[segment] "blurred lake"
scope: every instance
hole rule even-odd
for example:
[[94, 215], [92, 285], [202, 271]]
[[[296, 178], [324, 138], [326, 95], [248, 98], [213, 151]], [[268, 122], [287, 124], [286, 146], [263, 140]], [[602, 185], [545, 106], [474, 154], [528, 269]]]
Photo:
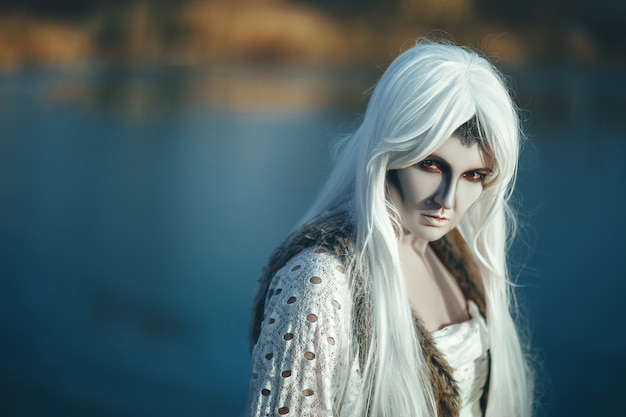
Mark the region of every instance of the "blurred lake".
[[[247, 324], [256, 281], [268, 256], [310, 204], [331, 167], [330, 147], [339, 134], [351, 131], [367, 101], [360, 93], [370, 87], [379, 73], [317, 68], [229, 68], [201, 70], [154, 65], [149, 67], [95, 67], [59, 70], [28, 69], [0, 74], [0, 369], [1, 416], [243, 416], [250, 366], [247, 350]], [[605, 415], [621, 409], [620, 397], [626, 365], [626, 338], [621, 325], [626, 318], [624, 258], [626, 157], [626, 78], [623, 73], [582, 69], [523, 69], [510, 72], [525, 117], [529, 140], [522, 155], [516, 196], [522, 225], [511, 260], [530, 325], [542, 391], [540, 416]]]

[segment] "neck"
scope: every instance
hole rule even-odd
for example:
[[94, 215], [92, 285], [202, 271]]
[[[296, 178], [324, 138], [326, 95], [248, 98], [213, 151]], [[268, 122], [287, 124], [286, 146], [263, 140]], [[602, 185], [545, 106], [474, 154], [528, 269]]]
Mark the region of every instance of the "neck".
[[406, 249], [410, 249], [418, 255], [423, 258], [425, 256], [428, 245], [429, 242], [427, 240], [418, 238], [411, 234], [406, 234], [400, 238], [397, 245]]

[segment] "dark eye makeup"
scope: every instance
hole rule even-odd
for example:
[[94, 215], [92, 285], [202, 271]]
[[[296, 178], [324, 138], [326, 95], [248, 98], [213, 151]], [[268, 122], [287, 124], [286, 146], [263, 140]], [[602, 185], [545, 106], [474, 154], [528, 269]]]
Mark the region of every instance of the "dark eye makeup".
[[471, 182], [484, 182], [488, 174], [486, 172], [472, 171], [468, 171], [470, 172], [465, 172], [463, 175], [464, 178]]
[[446, 168], [441, 162], [436, 160], [430, 159], [426, 159], [416, 163], [417, 167], [425, 171], [430, 172], [434, 172], [439, 173], [443, 172]]
[[[438, 174], [446, 172], [450, 172], [451, 169], [448, 163], [442, 160], [434, 158], [429, 158], [418, 162], [415, 166], [423, 171], [431, 173], [436, 173]], [[488, 168], [480, 169], [466, 171], [462, 174], [463, 178], [474, 183], [484, 183], [487, 177], [491, 174], [492, 170]]]

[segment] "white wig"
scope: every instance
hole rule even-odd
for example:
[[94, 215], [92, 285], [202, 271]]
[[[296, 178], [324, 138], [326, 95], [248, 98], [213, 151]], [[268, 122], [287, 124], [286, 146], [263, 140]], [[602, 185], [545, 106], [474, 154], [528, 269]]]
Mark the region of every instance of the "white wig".
[[342, 144], [336, 165], [316, 202], [300, 223], [306, 223], [327, 212], [343, 208], [353, 214], [356, 227], [358, 253], [353, 266], [366, 282], [357, 284], [371, 292], [373, 325], [371, 343], [361, 376], [363, 381], [362, 405], [339, 411], [344, 415], [401, 416], [434, 416], [436, 412], [428, 371], [413, 326], [412, 316], [399, 266], [397, 247], [398, 239], [389, 210], [394, 210], [386, 196], [386, 175], [389, 170], [408, 167], [418, 162], [437, 149], [462, 125], [473, 118], [478, 124], [481, 144], [494, 160], [493, 171], [478, 201], [472, 206], [458, 226], [477, 262], [484, 282], [487, 301], [487, 319], [490, 331], [491, 369], [486, 417], [531, 415], [532, 380], [512, 315], [516, 313], [506, 266], [508, 238], [516, 224], [507, 202], [515, 179], [521, 135], [517, 113], [500, 74], [486, 59], [462, 47], [422, 40], [394, 60], [374, 88], [361, 125]]

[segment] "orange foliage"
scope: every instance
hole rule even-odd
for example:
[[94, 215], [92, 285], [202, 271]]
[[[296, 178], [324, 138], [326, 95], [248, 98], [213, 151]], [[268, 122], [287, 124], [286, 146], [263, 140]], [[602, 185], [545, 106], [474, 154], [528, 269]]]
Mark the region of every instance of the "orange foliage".
[[0, 16], [0, 67], [12, 68], [25, 63], [56, 64], [74, 63], [83, 61], [92, 55], [94, 49], [91, 40], [90, 34], [80, 28], [59, 22], [40, 20], [20, 15]]
[[[536, 43], [525, 33], [504, 33], [501, 29], [479, 19], [474, 10], [474, 0], [403, 0], [401, 12], [390, 11], [382, 15], [338, 16], [318, 8], [284, 0], [192, 0], [169, 4], [167, 9], [157, 4], [143, 0], [119, 3], [114, 7], [95, 9], [80, 21], [61, 21], [16, 14], [0, 17], [0, 68], [14, 68], [27, 63], [50, 64], [84, 63], [91, 59], [112, 59], [120, 62], [145, 60], [181, 63], [211, 63], [289, 62], [310, 65], [340, 65], [349, 64], [386, 65], [400, 50], [409, 46], [416, 38], [427, 35], [442, 35], [462, 44], [469, 44], [514, 64], [525, 60], [545, 42]], [[567, 46], [568, 51], [581, 59], [593, 60], [595, 47], [585, 36], [572, 36]], [[436, 27], [444, 32], [432, 32]]]
[[222, 59], [249, 59], [270, 60], [274, 59], [310, 62], [322, 61], [338, 63], [348, 61], [351, 57], [351, 50], [364, 48], [367, 43], [367, 33], [350, 22], [340, 22], [315, 9], [297, 5], [268, 2], [232, 2], [222, 1], [216, 2], [196, 1], [184, 8], [181, 15], [181, 22], [188, 32], [188, 57], [192, 59], [218, 57]]
[[413, 20], [419, 19], [426, 20], [437, 20], [450, 21], [467, 20], [474, 17], [474, 0], [402, 0], [402, 7], [406, 15]]

